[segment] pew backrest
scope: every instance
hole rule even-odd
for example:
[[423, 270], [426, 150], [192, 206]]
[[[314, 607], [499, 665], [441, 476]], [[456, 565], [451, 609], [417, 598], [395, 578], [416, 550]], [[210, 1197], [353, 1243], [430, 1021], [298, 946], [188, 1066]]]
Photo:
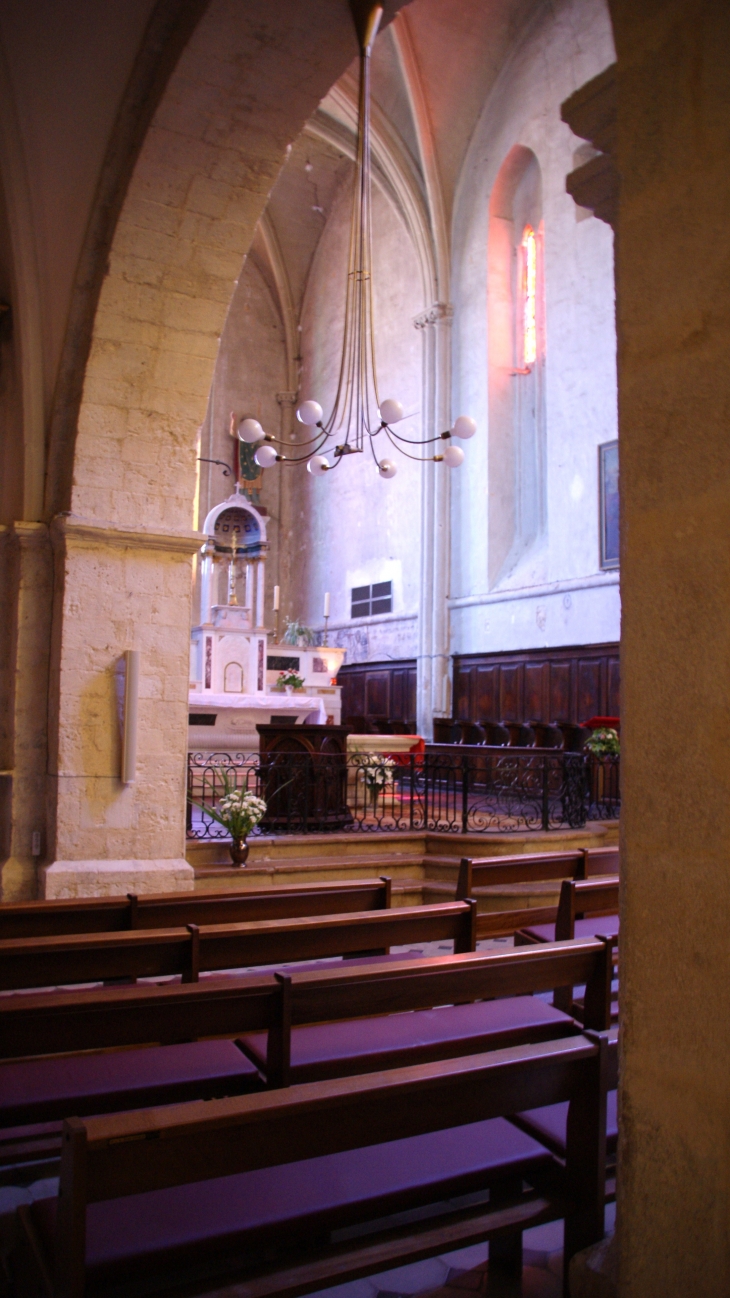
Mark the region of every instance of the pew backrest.
[[583, 880], [564, 880], [562, 884], [555, 929], [555, 941], [572, 939], [575, 935], [575, 927], [576, 919], [591, 916], [614, 915], [618, 912], [619, 898], [619, 881], [617, 875], [600, 878]]
[[483, 858], [461, 858], [456, 895], [457, 900], [478, 896], [481, 889], [522, 883], [540, 882], [584, 877], [585, 853], [580, 850]]
[[210, 1037], [232, 1037], [246, 1032], [265, 1031], [280, 1038], [280, 1056], [287, 1056], [284, 1038], [291, 1026], [431, 1008], [435, 1006], [540, 993], [575, 984], [586, 984], [586, 1026], [602, 1031], [610, 1022], [611, 953], [607, 944], [597, 939], [580, 939], [570, 943], [536, 945], [498, 951], [416, 959], [303, 972], [291, 970], [285, 979], [266, 973], [186, 985], [136, 986], [0, 997], [0, 1056], [7, 1058], [149, 1044], [170, 1044]]
[[184, 982], [197, 982], [200, 972], [269, 965], [384, 950], [394, 945], [452, 939], [456, 954], [476, 949], [476, 902], [462, 902], [250, 923], [175, 928], [0, 941], [0, 990], [45, 987], [115, 979], [182, 975]]
[[333, 882], [304, 885], [281, 885], [255, 890], [229, 890], [212, 893], [129, 894], [125, 897], [95, 898], [0, 904], [0, 939], [182, 927], [189, 924], [239, 923], [390, 908], [391, 902], [391, 879], [382, 877], [351, 882]]

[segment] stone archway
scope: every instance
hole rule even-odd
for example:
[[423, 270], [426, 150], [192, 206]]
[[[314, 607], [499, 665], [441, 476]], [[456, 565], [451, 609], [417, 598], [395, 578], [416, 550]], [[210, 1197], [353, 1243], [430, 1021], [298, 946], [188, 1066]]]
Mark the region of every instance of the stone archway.
[[[218, 343], [233, 288], [267, 197], [291, 143], [330, 87], [357, 53], [348, 6], [332, 0], [303, 5], [287, 0], [274, 6], [258, 0], [242, 9], [234, 0], [213, 0], [198, 23], [167, 85], [140, 151], [120, 213], [96, 312], [75, 437], [50, 453], [62, 479], [62, 459], [74, 453], [70, 499], [51, 527], [56, 559], [56, 594], [49, 696], [49, 832], [46, 895], [193, 884], [184, 859], [184, 767], [186, 747], [191, 555], [204, 538], [192, 530], [196, 433], [204, 415]], [[141, 651], [140, 738], [137, 780], [125, 788], [119, 781], [118, 665], [125, 648]], [[390, 0], [389, 17], [401, 6]]]

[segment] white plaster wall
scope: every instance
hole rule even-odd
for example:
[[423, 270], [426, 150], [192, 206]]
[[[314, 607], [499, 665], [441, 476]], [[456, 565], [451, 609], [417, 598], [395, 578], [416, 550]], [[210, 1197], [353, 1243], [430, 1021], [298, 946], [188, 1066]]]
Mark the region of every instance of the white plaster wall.
[[[453, 409], [473, 414], [480, 432], [468, 445], [468, 465], [452, 478], [451, 635], [454, 652], [497, 651], [617, 640], [621, 629], [617, 574], [599, 573], [598, 445], [617, 436], [613, 239], [610, 228], [592, 216], [585, 219], [565, 190], [565, 176], [574, 168], [573, 153], [582, 144], [560, 120], [560, 102], [615, 59], [609, 16], [602, 0], [566, 0], [543, 10], [505, 68], [484, 108], [470, 145], [457, 193], [453, 232], [453, 280], [454, 322]], [[542, 174], [546, 334], [547, 526], [543, 535], [493, 591], [489, 592], [487, 538], [488, 464], [488, 395], [487, 264], [489, 195], [504, 157], [516, 143], [533, 150]]]
[[[284, 541], [292, 555], [290, 586], [285, 593], [288, 613], [321, 628], [324, 591], [331, 591], [331, 629], [338, 632], [341, 644], [358, 641], [358, 660], [410, 656], [415, 652], [418, 597], [420, 522], [420, 465], [409, 461], [378, 440], [378, 455], [397, 461], [397, 477], [381, 480], [368, 447], [362, 455], [350, 456], [332, 472], [316, 480], [302, 469], [269, 469], [268, 474], [291, 473], [291, 530]], [[412, 320], [423, 308], [420, 270], [415, 251], [398, 213], [380, 191], [374, 188], [373, 201], [376, 356], [380, 398], [396, 397], [414, 417], [399, 426], [408, 437], [421, 435], [421, 340]], [[335, 200], [313, 262], [302, 310], [301, 350], [304, 362], [299, 395], [320, 401], [327, 415], [335, 396], [342, 331], [351, 194], [349, 182], [344, 184]], [[393, 617], [375, 619], [367, 634], [352, 638], [347, 629], [365, 630], [365, 620], [350, 621], [350, 588], [382, 581], [393, 581]]]

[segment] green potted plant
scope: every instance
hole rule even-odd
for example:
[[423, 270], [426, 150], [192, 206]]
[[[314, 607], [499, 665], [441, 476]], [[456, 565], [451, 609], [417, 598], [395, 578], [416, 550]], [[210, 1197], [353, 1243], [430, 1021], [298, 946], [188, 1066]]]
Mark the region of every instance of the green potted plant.
[[298, 647], [311, 647], [314, 643], [315, 639], [315, 635], [312, 629], [303, 624], [296, 619], [292, 621], [287, 619], [287, 627], [282, 642], [286, 644]]
[[267, 805], [264, 800], [244, 788], [237, 789], [235, 774], [231, 775], [224, 770], [220, 771], [224, 789], [223, 795], [213, 808], [189, 799], [191, 803], [224, 827], [231, 835], [230, 853], [234, 865], [241, 867], [245, 865], [249, 852], [248, 835], [261, 820], [266, 813]]
[[302, 688], [304, 684], [304, 679], [293, 669], [280, 671], [277, 681], [277, 687], [283, 689], [287, 694], [291, 694], [294, 690], [298, 690]]
[[616, 730], [612, 728], [602, 728], [593, 731], [585, 743], [584, 750], [597, 757], [610, 756], [618, 756], [620, 752], [620, 739]]

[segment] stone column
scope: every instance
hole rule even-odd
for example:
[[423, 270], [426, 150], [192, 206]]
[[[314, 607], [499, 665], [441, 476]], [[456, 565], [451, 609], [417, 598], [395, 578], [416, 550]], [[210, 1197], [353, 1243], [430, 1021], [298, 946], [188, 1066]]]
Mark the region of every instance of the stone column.
[[212, 605], [214, 601], [214, 590], [213, 586], [214, 576], [214, 546], [208, 541], [202, 549], [201, 573], [200, 616], [201, 625], [211, 624], [212, 616]]
[[[428, 739], [433, 738], [433, 716], [446, 716], [451, 714], [450, 633], [448, 604], [450, 549], [450, 470], [444, 464], [424, 464], [421, 501], [421, 557], [417, 676], [417, 716], [418, 732]], [[454, 310], [449, 304], [438, 303], [413, 321], [423, 338], [423, 435], [433, 436], [446, 430], [451, 424], [450, 398], [451, 370], [451, 326]], [[432, 452], [438, 455], [440, 448], [435, 444]]]
[[249, 612], [249, 616], [251, 627], [255, 622], [255, 616], [253, 588], [253, 573], [254, 565], [250, 560], [246, 562], [245, 573], [245, 604]]
[[5, 611], [0, 632], [0, 692], [2, 699], [0, 722], [0, 899], [5, 902], [35, 898], [37, 889], [37, 870], [47, 851], [47, 817], [46, 794], [48, 750], [48, 683], [53, 593], [53, 562], [48, 527], [40, 522], [16, 522], [9, 528], [0, 528], [2, 606]]
[[729, 1070], [730, 900], [730, 297], [727, 227], [730, 193], [729, 5], [726, 0], [679, 0], [669, 5], [610, 0], [618, 58], [616, 160], [620, 180], [616, 258], [621, 483], [622, 707], [621, 1089], [618, 1206], [620, 1298], [730, 1294]]
[[[192, 555], [205, 538], [198, 533], [162, 533], [145, 529], [132, 530], [70, 516], [55, 519], [51, 529], [55, 560], [55, 604], [50, 675], [49, 734], [49, 853], [42, 891], [45, 896], [101, 895], [131, 891], [170, 891], [193, 887], [193, 871], [185, 860], [185, 765], [187, 748], [188, 670]], [[137, 771], [134, 784], [120, 783], [121, 721], [123, 697], [122, 656], [128, 647], [140, 650]]]
[[[290, 611], [289, 594], [291, 587], [291, 568], [293, 548], [291, 544], [292, 529], [291, 525], [292, 513], [291, 500], [297, 473], [296, 469], [285, 470], [281, 467], [278, 476], [278, 527], [274, 530], [271, 558], [273, 562], [272, 583], [280, 585], [282, 617], [284, 609]], [[299, 394], [293, 390], [279, 392], [276, 394], [280, 409], [280, 435], [283, 442], [291, 444], [297, 435], [295, 429], [295, 409]], [[293, 378], [296, 383], [297, 363], [292, 363]]]

